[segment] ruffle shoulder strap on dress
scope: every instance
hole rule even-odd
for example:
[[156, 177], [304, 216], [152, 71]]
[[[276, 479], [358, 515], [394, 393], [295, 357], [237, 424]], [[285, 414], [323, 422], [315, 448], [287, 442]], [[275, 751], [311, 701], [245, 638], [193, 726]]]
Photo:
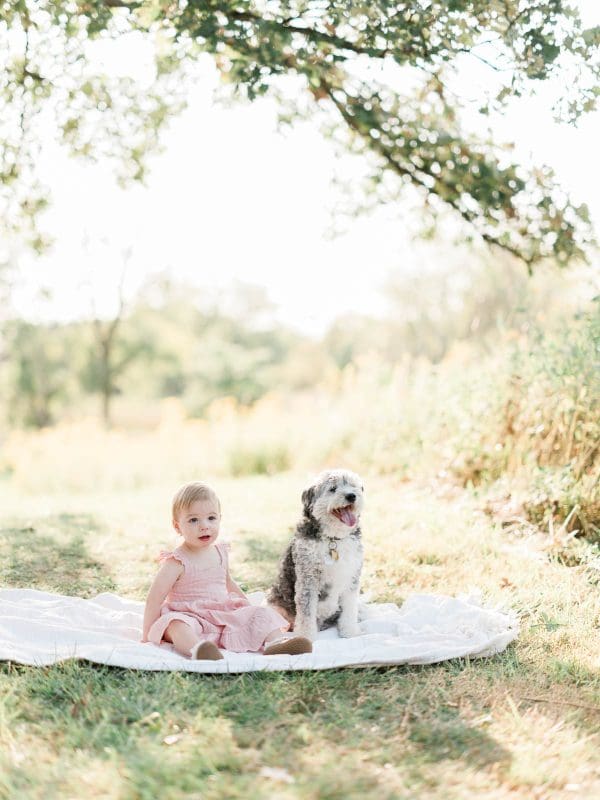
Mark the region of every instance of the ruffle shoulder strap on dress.
[[184, 558], [181, 554], [176, 551], [171, 551], [161, 550], [156, 560], [161, 564], [170, 559], [174, 559], [178, 561], [185, 567], [186, 563]]

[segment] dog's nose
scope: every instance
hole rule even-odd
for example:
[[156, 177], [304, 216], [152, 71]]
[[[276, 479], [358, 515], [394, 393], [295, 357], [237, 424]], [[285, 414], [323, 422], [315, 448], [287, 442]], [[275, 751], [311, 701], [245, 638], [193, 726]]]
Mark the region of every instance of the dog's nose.
[[356, 499], [356, 494], [354, 493], [347, 493], [345, 496], [346, 499], [350, 502], [354, 502]]

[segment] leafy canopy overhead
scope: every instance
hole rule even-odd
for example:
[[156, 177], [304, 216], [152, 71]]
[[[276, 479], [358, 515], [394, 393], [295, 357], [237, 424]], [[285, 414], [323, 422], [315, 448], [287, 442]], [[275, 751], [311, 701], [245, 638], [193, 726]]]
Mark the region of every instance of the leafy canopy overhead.
[[[38, 184], [35, 167], [42, 131], [50, 124], [75, 155], [115, 160], [122, 180], [143, 178], [146, 155], [158, 146], [160, 126], [184, 104], [183, 90], [202, 53], [210, 53], [231, 93], [251, 99], [270, 93], [279, 100], [289, 120], [310, 114], [326, 119], [327, 131], [352, 152], [365, 155], [371, 172], [363, 188], [373, 202], [396, 200], [410, 185], [420, 194], [433, 215], [450, 208], [474, 234], [524, 260], [529, 268], [543, 257], [554, 257], [561, 265], [582, 255], [591, 235], [587, 208], [574, 206], [556, 184], [551, 168], [526, 169], [513, 161], [510, 149], [465, 129], [457, 71], [483, 65], [495, 78], [496, 88], [479, 112], [502, 111], [511, 98], [533, 92], [539, 82], [561, 74], [565, 90], [556, 107], [557, 116], [571, 122], [594, 108], [598, 93], [600, 28], [583, 30], [577, 11], [565, 0], [430, 0], [350, 2], [339, 0], [145, 0], [134, 2], [115, 0], [21, 0], [0, 3], [0, 103], [0, 169], [2, 176], [2, 215], [7, 226], [26, 233], [34, 247], [44, 247], [35, 220], [47, 201], [45, 189]], [[90, 40], [122, 37], [136, 31], [154, 43], [155, 76], [151, 87], [127, 78], [98, 74], [90, 57]], [[291, 76], [300, 83], [303, 91], [288, 91]]]

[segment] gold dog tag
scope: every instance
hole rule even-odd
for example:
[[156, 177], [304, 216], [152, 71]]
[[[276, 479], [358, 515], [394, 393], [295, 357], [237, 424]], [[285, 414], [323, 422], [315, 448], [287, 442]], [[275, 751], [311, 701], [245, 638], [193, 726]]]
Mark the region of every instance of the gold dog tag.
[[338, 549], [331, 548], [329, 554], [332, 559], [333, 560], [337, 561], [339, 558], [339, 554], [337, 550]]

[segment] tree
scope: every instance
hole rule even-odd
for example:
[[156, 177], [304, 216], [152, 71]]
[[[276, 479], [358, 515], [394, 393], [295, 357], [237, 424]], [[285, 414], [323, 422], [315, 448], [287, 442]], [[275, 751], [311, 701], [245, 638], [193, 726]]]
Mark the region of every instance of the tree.
[[117, 308], [110, 319], [101, 319], [96, 310], [93, 295], [91, 299], [93, 312], [92, 319], [93, 338], [94, 342], [89, 354], [89, 358], [82, 373], [82, 382], [86, 389], [98, 392], [101, 398], [101, 413], [104, 426], [109, 428], [112, 422], [111, 413], [111, 400], [118, 391], [117, 381], [136, 358], [147, 350], [146, 344], [139, 341], [128, 342], [119, 333], [124, 320], [125, 309], [124, 286], [128, 262], [131, 256], [131, 250], [126, 250], [123, 254], [123, 262], [117, 294]]
[[54, 422], [56, 412], [65, 404], [71, 389], [72, 363], [77, 344], [67, 326], [53, 325], [36, 325], [20, 320], [12, 320], [7, 325], [5, 331], [8, 341], [7, 376], [7, 416], [10, 422], [40, 428], [50, 425]]
[[[565, 0], [376, 0], [368, 3], [355, 0], [267, 0], [260, 4], [247, 0], [19, 0], [1, 3], [0, 51], [5, 62], [0, 87], [5, 109], [10, 105], [13, 114], [1, 122], [4, 219], [17, 228], [27, 224], [30, 243], [40, 248], [44, 244], [35, 227], [36, 216], [47, 200], [42, 187], [36, 186], [35, 157], [40, 144], [34, 123], [41, 112], [52, 111], [59, 136], [80, 156], [117, 158], [124, 178], [143, 178], [145, 157], [157, 146], [160, 126], [183, 104], [180, 90], [201, 54], [210, 53], [233, 93], [251, 100], [268, 92], [278, 98], [288, 119], [316, 113], [342, 145], [370, 159], [368, 190], [374, 200], [395, 200], [411, 185], [434, 214], [448, 208], [475, 235], [523, 260], [529, 268], [547, 256], [563, 265], [582, 255], [592, 236], [586, 207], [573, 205], [559, 189], [549, 167], [525, 169], [492, 140], [467, 131], [460, 117], [463, 104], [454, 87], [457, 68], [468, 58], [485, 64], [498, 79], [498, 88], [481, 109], [482, 114], [503, 109], [511, 97], [533, 92], [538, 83], [561, 73], [565, 90], [556, 112], [570, 122], [595, 107], [598, 91], [600, 28], [583, 29], [577, 11]], [[88, 57], [90, 40], [125, 36], [135, 31], [155, 41], [156, 71], [152, 88], [92, 73]], [[303, 90], [300, 94], [288, 91], [288, 76], [296, 76]], [[398, 89], [409, 80], [414, 88], [407, 92]]]

